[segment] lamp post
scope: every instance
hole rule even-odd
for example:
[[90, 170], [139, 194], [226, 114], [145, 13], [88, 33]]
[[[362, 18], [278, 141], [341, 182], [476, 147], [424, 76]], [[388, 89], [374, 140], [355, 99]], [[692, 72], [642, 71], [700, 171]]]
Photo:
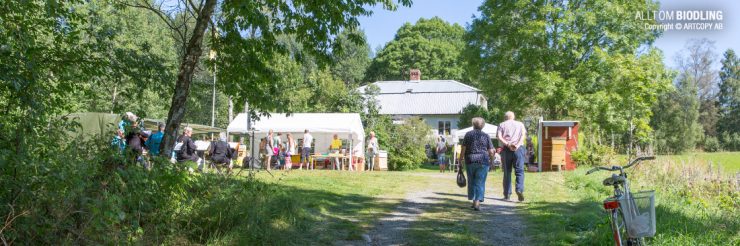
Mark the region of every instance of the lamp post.
[[[251, 151], [250, 158], [251, 156], [250, 161], [249, 166], [250, 164], [250, 170], [253, 170], [254, 168], [255, 163], [256, 159], [254, 150], [255, 150], [254, 146], [255, 142], [255, 130], [253, 126], [252, 125], [251, 115], [247, 109], [245, 108], [245, 112], [247, 112], [247, 131], [251, 131], [251, 137], [249, 138], [250, 144], [250, 153]], [[245, 102], [245, 107], [246, 107], [246, 103]]]
[[209, 54], [209, 58], [213, 61], [214, 65], [213, 75], [212, 94], [212, 107], [211, 126], [215, 128], [215, 109], [216, 89], [216, 83], [217, 79], [216, 74], [217, 70], [216, 63], [216, 51], [214, 50], [210, 50]]

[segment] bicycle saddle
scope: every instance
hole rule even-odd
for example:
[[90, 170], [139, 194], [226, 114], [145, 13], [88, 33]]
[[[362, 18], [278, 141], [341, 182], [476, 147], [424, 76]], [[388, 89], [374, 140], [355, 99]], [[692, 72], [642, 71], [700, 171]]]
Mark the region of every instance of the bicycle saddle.
[[624, 183], [625, 179], [624, 177], [614, 174], [612, 176], [603, 180], [603, 185], [608, 186], [612, 186], [616, 184], [620, 184]]

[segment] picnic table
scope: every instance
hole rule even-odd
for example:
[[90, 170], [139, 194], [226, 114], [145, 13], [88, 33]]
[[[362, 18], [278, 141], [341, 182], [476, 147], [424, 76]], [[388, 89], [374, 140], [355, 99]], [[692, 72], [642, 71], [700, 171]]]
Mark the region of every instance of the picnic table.
[[[336, 154], [333, 153], [329, 154], [316, 154], [310, 155], [310, 157], [309, 161], [314, 168], [316, 165], [316, 161], [320, 160], [323, 161], [330, 159], [338, 158], [340, 162], [340, 170], [343, 170], [344, 165], [349, 165], [350, 161], [349, 156], [341, 154]], [[328, 166], [324, 164], [324, 169], [328, 168]]]

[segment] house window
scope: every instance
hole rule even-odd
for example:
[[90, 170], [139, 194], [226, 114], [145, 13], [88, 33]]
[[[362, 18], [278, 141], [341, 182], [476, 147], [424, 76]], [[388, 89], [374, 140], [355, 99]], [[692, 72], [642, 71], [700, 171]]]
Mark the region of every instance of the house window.
[[449, 135], [451, 130], [451, 122], [449, 121], [439, 121], [438, 124], [438, 134], [441, 135]]

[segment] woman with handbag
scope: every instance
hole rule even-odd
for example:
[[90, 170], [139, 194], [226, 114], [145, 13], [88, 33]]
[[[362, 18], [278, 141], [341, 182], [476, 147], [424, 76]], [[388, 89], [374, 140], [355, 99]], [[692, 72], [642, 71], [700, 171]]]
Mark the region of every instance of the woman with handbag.
[[[484, 201], [485, 191], [485, 184], [490, 164], [490, 157], [494, 152], [494, 148], [488, 135], [481, 130], [485, 124], [484, 118], [476, 117], [472, 119], [473, 130], [465, 134], [462, 144], [461, 157], [464, 161], [468, 177], [467, 182], [468, 199], [473, 201], [472, 208], [478, 212], [480, 209], [480, 203]], [[461, 170], [458, 176], [462, 176]]]

